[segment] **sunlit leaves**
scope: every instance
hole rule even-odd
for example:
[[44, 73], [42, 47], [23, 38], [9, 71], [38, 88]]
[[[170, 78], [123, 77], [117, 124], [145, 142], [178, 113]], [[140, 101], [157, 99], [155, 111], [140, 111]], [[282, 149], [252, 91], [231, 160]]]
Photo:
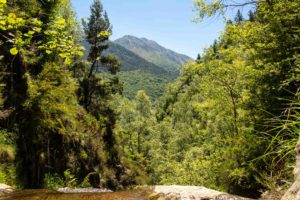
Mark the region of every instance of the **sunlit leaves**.
[[82, 56], [83, 54], [83, 48], [77, 44], [75, 44], [73, 36], [70, 36], [67, 28], [71, 24], [67, 24], [66, 20], [60, 17], [57, 17], [51, 24], [49, 28], [43, 33], [48, 36], [48, 41], [44, 44], [40, 45], [38, 48], [45, 51], [48, 55], [52, 54], [57, 55], [64, 60], [65, 65], [70, 65], [71, 63], [71, 59], [72, 59], [77, 56]]
[[10, 48], [10, 52], [12, 55], [16, 55], [18, 52], [17, 48], [12, 48], [11, 50]]
[[223, 8], [221, 2], [222, 1], [215, 0], [211, 1], [201, 0], [194, 0], [194, 11], [197, 12], [197, 16], [195, 19], [195, 21], [201, 21], [206, 17], [210, 17], [214, 15], [218, 12], [224, 13], [223, 12]]
[[109, 38], [111, 35], [112, 34], [108, 31], [102, 31], [96, 36], [98, 37]]
[[[18, 17], [16, 13], [10, 12], [7, 13], [3, 10], [7, 8], [6, 1], [1, 1], [0, 4], [0, 29], [6, 32], [6, 37], [5, 35], [6, 42], [10, 43], [14, 47], [10, 49], [10, 54], [15, 55], [21, 50], [27, 48], [30, 43], [32, 38], [33, 38], [35, 33], [40, 31], [41, 22], [39, 20], [35, 19], [29, 19], [25, 20], [24, 18], [20, 17]], [[27, 33], [24, 33], [20, 30], [25, 29], [29, 29]]]
[[66, 24], [66, 20], [63, 18], [59, 18], [58, 20], [57, 18], [57, 23], [60, 25], [65, 26]]

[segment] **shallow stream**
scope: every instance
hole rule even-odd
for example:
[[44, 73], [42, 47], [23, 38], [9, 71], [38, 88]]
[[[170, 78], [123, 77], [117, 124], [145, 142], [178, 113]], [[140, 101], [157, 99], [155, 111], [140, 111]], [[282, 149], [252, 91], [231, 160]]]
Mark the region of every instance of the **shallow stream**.
[[19, 191], [8, 194], [1, 196], [0, 195], [0, 200], [145, 200], [147, 195], [147, 192], [143, 191], [127, 191], [121, 192], [99, 193], [69, 193], [71, 194], [56, 192], [57, 191], [45, 190], [26, 190], [22, 191]]

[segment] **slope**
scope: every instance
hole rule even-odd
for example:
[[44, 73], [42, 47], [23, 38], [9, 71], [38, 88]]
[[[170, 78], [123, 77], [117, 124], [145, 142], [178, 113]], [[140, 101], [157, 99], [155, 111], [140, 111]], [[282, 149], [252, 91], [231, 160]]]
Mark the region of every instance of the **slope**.
[[140, 90], [144, 90], [153, 100], [155, 100], [162, 95], [164, 90], [165, 86], [175, 78], [175, 76], [161, 67], [158, 66], [148, 61], [118, 44], [113, 42], [112, 42], [109, 49], [104, 54], [112, 54], [119, 58], [121, 62], [121, 71], [119, 74], [120, 79], [123, 84], [123, 94], [127, 97], [131, 99], [135, 97], [136, 93]]
[[114, 41], [116, 43], [122, 46], [135, 53], [146, 60], [166, 70], [175, 76], [178, 76], [182, 65], [189, 61], [193, 59], [185, 55], [177, 53], [171, 50], [165, 48], [154, 41], [146, 39], [147, 38], [138, 38], [134, 36], [133, 36], [128, 35]]

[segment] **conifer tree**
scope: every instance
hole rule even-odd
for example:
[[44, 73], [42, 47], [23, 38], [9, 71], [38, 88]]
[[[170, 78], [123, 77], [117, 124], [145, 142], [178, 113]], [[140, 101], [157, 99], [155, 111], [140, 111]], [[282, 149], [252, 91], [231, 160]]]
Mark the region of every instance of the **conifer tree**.
[[[97, 141], [92, 141], [92, 146], [101, 146], [101, 150], [105, 152], [105, 156], [101, 158], [95, 158], [91, 167], [98, 170], [96, 170], [100, 177], [99, 171], [103, 170], [103, 166], [107, 167], [110, 171], [106, 178], [107, 180], [106, 187], [115, 189], [120, 185], [119, 181], [124, 174], [124, 170], [123, 166], [120, 162], [120, 156], [116, 137], [114, 132], [115, 118], [115, 114], [109, 103], [112, 99], [113, 94], [122, 92], [118, 77], [116, 75], [119, 70], [120, 63], [116, 57], [112, 55], [103, 55], [103, 53], [109, 46], [109, 38], [112, 33], [112, 27], [109, 21], [107, 13], [104, 10], [100, 0], [94, 0], [90, 8], [91, 13], [87, 22], [83, 20], [83, 24], [85, 36], [85, 40], [88, 42], [90, 46], [88, 54], [88, 63], [85, 71], [83, 77], [79, 79], [80, 83], [80, 87], [78, 93], [80, 103], [90, 115], [94, 117], [98, 122], [99, 129], [96, 131], [94, 139]], [[115, 174], [113, 179], [110, 174]]]
[[232, 20], [230, 19], [225, 23], [228, 24], [233, 24]]
[[[117, 58], [111, 55], [105, 56], [102, 55], [105, 50], [109, 47], [109, 38], [112, 33], [112, 28], [107, 15], [106, 11], [104, 11], [103, 6], [99, 0], [94, 0], [94, 1], [90, 8], [91, 14], [87, 22], [83, 20], [83, 23], [86, 41], [90, 44], [90, 47], [88, 55], [88, 60], [90, 63], [88, 67], [88, 71], [85, 73], [84, 78], [81, 82], [81, 102], [84, 107], [88, 110], [92, 110], [93, 99], [98, 98], [94, 95], [98, 92], [98, 95], [105, 96], [105, 86], [99, 84], [102, 78], [98, 76], [100, 67], [106, 67], [111, 74], [115, 75], [119, 69], [120, 64], [117, 59]], [[117, 77], [113, 77], [112, 81], [108, 80], [107, 83], [109, 85], [113, 83], [118, 83]]]
[[238, 24], [241, 24], [242, 23], [244, 19], [240, 10], [238, 10], [234, 20], [236, 20], [234, 21]]
[[249, 18], [249, 21], [254, 22], [255, 20], [255, 15], [253, 11], [251, 9], [248, 14]]
[[103, 9], [103, 6], [99, 0], [94, 0], [94, 1], [90, 8], [91, 12], [91, 14], [88, 22], [86, 23], [83, 19], [83, 24], [85, 33], [86, 35], [86, 39], [89, 43], [91, 46], [89, 52], [88, 59], [91, 63], [88, 74], [88, 78], [90, 78], [95, 70], [96, 67], [99, 62], [101, 62], [100, 57], [101, 59], [102, 52], [108, 48], [108, 41], [110, 34], [111, 36], [112, 29], [107, 14]]

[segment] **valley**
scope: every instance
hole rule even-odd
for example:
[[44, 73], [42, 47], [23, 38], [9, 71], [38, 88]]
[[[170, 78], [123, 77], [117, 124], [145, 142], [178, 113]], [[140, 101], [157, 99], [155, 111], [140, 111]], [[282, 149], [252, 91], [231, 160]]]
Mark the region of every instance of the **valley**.
[[110, 43], [110, 47], [105, 53], [114, 55], [119, 58], [121, 65], [119, 76], [120, 76], [120, 80], [123, 84], [123, 94], [132, 100], [139, 90], [144, 90], [150, 96], [153, 101], [161, 97], [167, 85], [178, 77], [184, 64], [194, 59], [187, 56], [179, 54], [163, 47], [153, 41], [143, 38], [139, 38], [132, 36], [125, 36]]

